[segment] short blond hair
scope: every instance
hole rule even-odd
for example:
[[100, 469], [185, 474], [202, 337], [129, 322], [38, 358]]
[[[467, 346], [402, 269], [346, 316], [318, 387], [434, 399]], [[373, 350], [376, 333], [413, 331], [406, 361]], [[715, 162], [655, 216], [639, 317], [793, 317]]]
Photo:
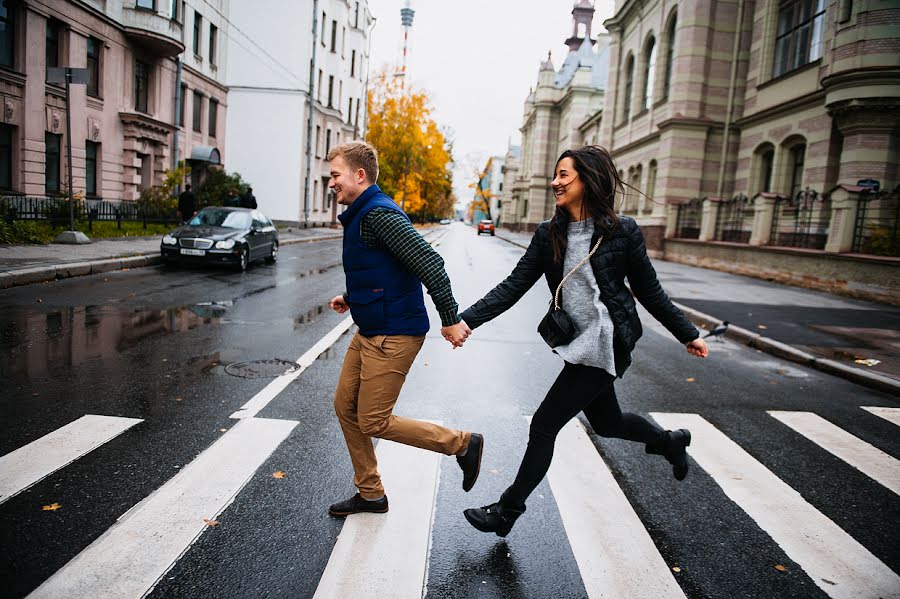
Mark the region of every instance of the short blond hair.
[[330, 161], [339, 156], [346, 161], [353, 171], [363, 168], [369, 183], [375, 184], [377, 180], [379, 172], [378, 157], [376, 149], [368, 143], [360, 141], [354, 141], [338, 145], [328, 152], [327, 159]]

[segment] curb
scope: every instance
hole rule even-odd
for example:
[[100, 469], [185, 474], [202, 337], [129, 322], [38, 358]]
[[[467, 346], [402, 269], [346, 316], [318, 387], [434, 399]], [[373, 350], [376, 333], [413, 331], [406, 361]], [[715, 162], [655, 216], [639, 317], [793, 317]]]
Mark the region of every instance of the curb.
[[[729, 338], [774, 356], [828, 373], [877, 390], [900, 396], [900, 382], [880, 374], [865, 372], [851, 366], [825, 358], [818, 357], [789, 345], [769, 338], [744, 328], [730, 324], [725, 336]], [[721, 323], [719, 319], [679, 303], [673, 302], [693, 323], [713, 327]], [[496, 236], [511, 244], [528, 249], [525, 245], [501, 235]]]
[[[158, 251], [150, 254], [96, 260], [22, 269], [12, 272], [0, 273], [0, 289], [5, 289], [74, 277], [98, 274], [121, 270], [153, 266], [163, 263]], [[281, 240], [279, 245], [289, 245], [330, 240], [341, 239], [343, 235], [330, 235], [305, 239], [298, 238]]]

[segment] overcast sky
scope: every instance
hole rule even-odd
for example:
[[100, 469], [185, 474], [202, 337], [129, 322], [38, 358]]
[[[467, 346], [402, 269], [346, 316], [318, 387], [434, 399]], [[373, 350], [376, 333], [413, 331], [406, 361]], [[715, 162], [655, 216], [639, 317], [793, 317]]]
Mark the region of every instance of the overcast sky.
[[[473, 191], [466, 186], [473, 181], [475, 167], [482, 167], [489, 156], [506, 154], [508, 140], [518, 143], [524, 102], [530, 87], [535, 85], [540, 64], [551, 49], [554, 64], [558, 69], [567, 51], [564, 41], [572, 34], [572, 0], [412, 0], [412, 7], [416, 12], [410, 35], [408, 62], [409, 79], [414, 87], [425, 89], [432, 99], [437, 123], [451, 129], [454, 142], [454, 157], [458, 163], [454, 175], [454, 186], [459, 199], [467, 203]], [[401, 9], [406, 0], [369, 0], [370, 10], [378, 21], [372, 33], [371, 47], [373, 71], [382, 65], [399, 65], [402, 45]], [[612, 16], [614, 0], [595, 0], [596, 9], [593, 32], [602, 31], [602, 21]]]

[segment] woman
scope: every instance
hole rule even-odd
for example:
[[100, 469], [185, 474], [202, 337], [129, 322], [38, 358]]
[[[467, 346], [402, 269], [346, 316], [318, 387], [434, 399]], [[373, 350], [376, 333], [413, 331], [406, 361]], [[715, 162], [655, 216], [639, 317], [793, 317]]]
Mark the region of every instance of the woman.
[[[525, 512], [527, 499], [549, 470], [557, 433], [582, 410], [597, 434], [645, 443], [647, 453], [664, 456], [672, 465], [675, 478], [683, 481], [688, 471], [685, 448], [691, 443], [689, 430], [666, 431], [639, 415], [620, 412], [614, 388], [615, 377], [622, 377], [632, 361], [630, 354], [642, 332], [632, 293], [693, 355], [705, 358], [709, 350], [696, 329], [663, 292], [646, 252], [643, 236], [633, 219], [617, 216], [614, 207], [615, 195], [624, 188], [607, 150], [595, 145], [564, 152], [559, 158], [551, 185], [557, 203], [554, 217], [538, 227], [527, 250], [511, 274], [484, 297], [460, 315], [472, 330], [511, 308], [544, 274], [552, 294], [570, 271], [560, 293], [560, 304], [575, 322], [575, 337], [553, 349], [566, 363], [532, 419], [528, 445], [516, 479], [495, 504], [465, 511], [465, 517], [476, 529], [506, 537], [518, 517]], [[578, 266], [600, 242], [592, 258]], [[624, 285], [627, 276], [631, 292]]]

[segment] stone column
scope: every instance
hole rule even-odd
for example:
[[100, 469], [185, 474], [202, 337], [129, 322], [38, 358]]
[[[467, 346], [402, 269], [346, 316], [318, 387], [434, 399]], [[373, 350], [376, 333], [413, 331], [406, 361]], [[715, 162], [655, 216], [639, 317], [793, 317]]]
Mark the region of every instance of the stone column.
[[711, 197], [703, 199], [702, 208], [702, 216], [698, 241], [709, 241], [715, 239], [716, 227], [716, 222], [720, 206], [720, 199]]
[[749, 245], [759, 246], [768, 244], [771, 240], [771, 230], [774, 217], [776, 197], [765, 197], [759, 194], [754, 200], [754, 219], [751, 237], [749, 241]]
[[830, 195], [831, 201], [831, 219], [829, 233], [825, 248], [826, 252], [847, 252], [852, 251], [860, 194], [854, 191], [850, 191], [843, 186], [836, 188]]
[[665, 217], [666, 218], [665, 225], [665, 238], [668, 239], [676, 237], [677, 231], [678, 205], [674, 204], [666, 204], [665, 207], [666, 212]]

